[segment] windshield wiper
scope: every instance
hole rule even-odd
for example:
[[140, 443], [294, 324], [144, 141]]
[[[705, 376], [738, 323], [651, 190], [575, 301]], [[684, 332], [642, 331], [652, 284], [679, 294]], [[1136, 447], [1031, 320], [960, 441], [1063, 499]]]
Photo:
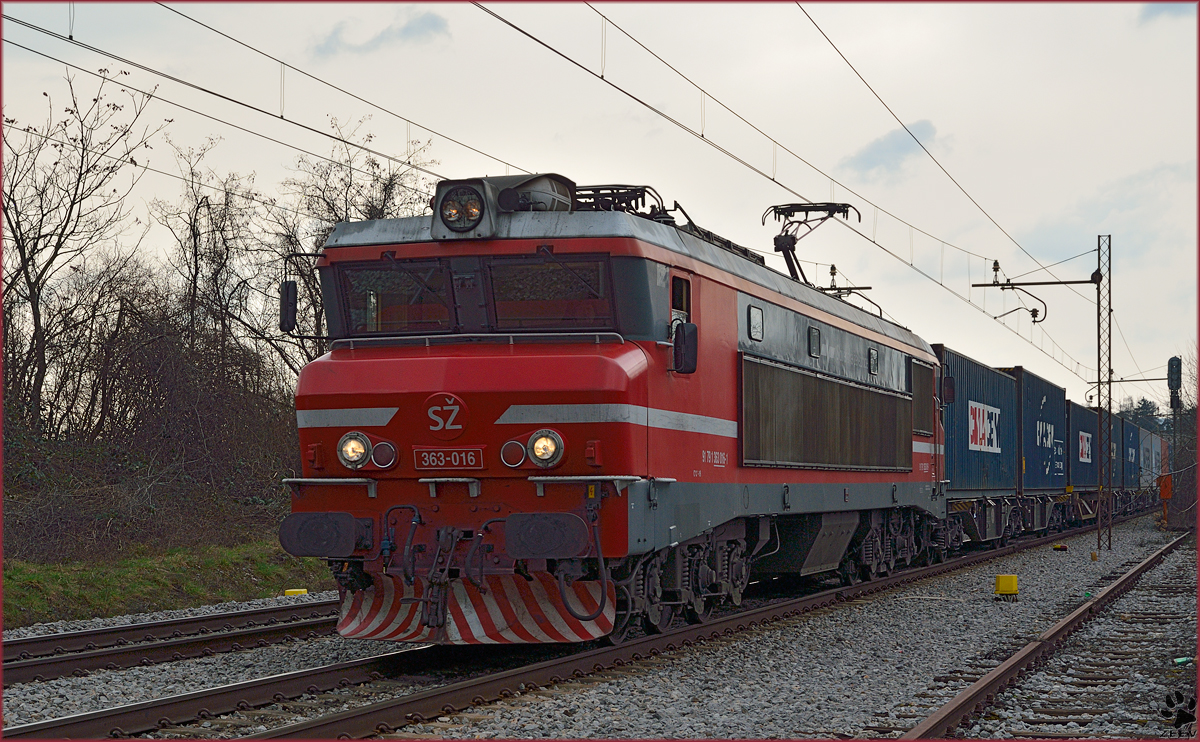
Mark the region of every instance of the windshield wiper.
[[403, 266], [395, 259], [393, 254], [389, 252], [384, 252], [383, 256], [389, 263], [392, 268], [407, 275], [421, 286], [422, 293], [418, 294], [418, 298], [426, 293], [432, 294], [443, 307], [447, 309], [451, 316], [455, 316], [454, 310], [442, 297], [438, 292], [434, 289], [417, 273]]
[[547, 257], [570, 274], [590, 292], [595, 299], [603, 299], [602, 295], [595, 289], [593, 289], [589, 283], [569, 267], [566, 263], [555, 257], [547, 245], [542, 245], [538, 247], [537, 252]]

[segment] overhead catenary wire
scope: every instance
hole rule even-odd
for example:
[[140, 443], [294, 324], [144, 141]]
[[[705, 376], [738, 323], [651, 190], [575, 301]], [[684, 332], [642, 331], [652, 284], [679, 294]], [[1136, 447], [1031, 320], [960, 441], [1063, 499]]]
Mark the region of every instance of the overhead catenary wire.
[[[710, 138], [703, 137], [696, 131], [644, 100], [606, 78], [602, 78], [594, 71], [548, 43], [477, 2], [472, 2], [476, 7], [530, 40], [563, 59], [594, 78], [603, 82], [632, 100], [752, 171], [806, 202], [813, 201], [715, 142]], [[980, 307], [949, 287], [943, 284], [915, 265], [910, 265], [908, 261], [885, 247], [876, 240], [859, 231], [845, 222], [836, 222], [867, 240], [921, 275], [942, 287], [953, 295], [987, 316], [991, 317]], [[1028, 341], [1030, 345], [1082, 380], [1087, 381], [1087, 377], [1079, 373], [1078, 368], [1088, 368], [1071, 356], [1051, 336], [1051, 342], [1076, 365], [1075, 369], [1058, 360], [1053, 354]], [[984, 256], [967, 252], [970, 256], [987, 259]], [[1025, 338], [1016, 332], [1017, 337]], [[621, 29], [615, 24], [611, 24], [616, 28]]]
[[[783, 144], [724, 103], [644, 44], [589, 3], [584, 2], [587, 6], [634, 43], [699, 91], [702, 97], [712, 101], [772, 143], [773, 147], [784, 151], [814, 171], [830, 180], [831, 186], [835, 184], [853, 196], [859, 199], [900, 223], [932, 239], [941, 241], [941, 239], [910, 223], [893, 213], [880, 207], [845, 184], [837, 180]], [[946, 246], [968, 255], [981, 258], [990, 259], [985, 256], [945, 241]], [[774, 162], [772, 178], [774, 180]]]
[[533, 174], [527, 170], [457, 139], [421, 124], [348, 90], [297, 67], [233, 36], [161, 2], [155, 3], [171, 12], [224, 38], [298, 73], [384, 113], [407, 123], [415, 125], [431, 134], [496, 162], [528, 174]]
[[[237, 130], [310, 156], [334, 164], [344, 164], [325, 156], [244, 127], [165, 98], [155, 92], [148, 92], [126, 83], [119, 83], [125, 88], [188, 112], [208, 119]], [[63, 65], [71, 69], [114, 83], [113, 79], [39, 51], [30, 48], [12, 40], [4, 39], [5, 43]], [[430, 192], [401, 183], [397, 183], [398, 186], [423, 196], [433, 196]], [[338, 141], [349, 146], [359, 146], [343, 138], [333, 137]], [[366, 172], [350, 167], [351, 172], [365, 174]]]
[[[60, 140], [32, 129], [24, 129], [23, 133], [34, 135], [46, 141], [77, 149], [103, 158], [120, 162], [128, 162], [127, 159], [96, 150], [83, 147], [80, 142]], [[152, 167], [144, 163], [130, 163], [133, 167], [180, 181], [184, 183], [191, 183], [203, 188], [220, 192], [229, 192], [229, 189]], [[318, 215], [302, 211], [280, 204], [273, 200], [264, 200], [248, 193], [242, 193], [237, 196], [252, 202], [311, 219], [321, 219]]]
[[[1048, 269], [1097, 251], [1093, 249], [1072, 257], [1049, 265], [1044, 265], [993, 218], [978, 202], [948, 171], [899, 117], [855, 67], [800, 3], [796, 0], [796, 5], [834, 50], [887, 111], [944, 174], [984, 216], [1027, 256], [1037, 264], [1040, 268], [1009, 278], [1011, 280], [1045, 270], [1054, 280], [1062, 280]], [[1113, 319], [1129, 357], [1141, 374], [1141, 369], [1121, 329], [1119, 322], [1114, 314]], [[1094, 305], [1096, 301], [1079, 292], [1074, 286], [1066, 285], [1068, 289], [1077, 296]]]
[[[817, 30], [896, 121], [900, 125], [946, 176], [983, 215], [1022, 252], [1036, 263], [1042, 270], [1046, 270], [1055, 280], [1061, 280], [1027, 250], [984, 209], [948, 171], [926, 147], [864, 78], [799, 2], [796, 0], [796, 5]], [[1067, 286], [1072, 292], [1094, 304], [1094, 300], [1088, 299], [1071, 286]]]
[[446, 179], [446, 176], [408, 161], [358, 143], [353, 142], [292, 119], [282, 118], [266, 110], [252, 104], [228, 96], [200, 85], [120, 56], [97, 47], [74, 40], [22, 20], [3, 14], [3, 19], [20, 25], [124, 64], [236, 105], [240, 106], [276, 121], [282, 121], [316, 135], [334, 140], [397, 164], [406, 166], [423, 173], [439, 179]]

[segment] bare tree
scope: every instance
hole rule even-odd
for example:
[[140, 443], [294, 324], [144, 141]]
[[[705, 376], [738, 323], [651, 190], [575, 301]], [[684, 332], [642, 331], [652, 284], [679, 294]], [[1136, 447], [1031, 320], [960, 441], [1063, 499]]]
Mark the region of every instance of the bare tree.
[[[263, 232], [267, 247], [274, 251], [278, 272], [260, 288], [265, 296], [276, 297], [277, 280], [285, 275], [298, 281], [298, 334], [316, 336], [324, 334], [324, 308], [317, 273], [310, 269], [311, 262], [300, 259], [287, 262], [288, 254], [319, 252], [337, 222], [417, 216], [427, 212], [432, 186], [420, 169], [438, 162], [427, 158], [431, 142], [411, 141], [404, 162], [379, 157], [367, 150], [375, 136], [364, 129], [369, 117], [361, 118], [348, 129], [331, 116], [329, 125], [337, 140], [327, 158], [298, 157], [292, 175], [280, 186], [285, 197], [266, 210]], [[282, 336], [274, 329], [275, 309], [271, 306], [260, 337], [271, 345], [293, 373], [325, 351], [323, 341]]]
[[131, 227], [125, 200], [144, 172], [135, 160], [167, 123], [137, 128], [152, 97], [120, 88], [114, 101], [104, 90], [111, 81], [105, 76], [92, 97], [78, 94], [73, 77], [67, 76], [68, 102], [59, 114], [49, 93], [44, 93], [48, 110], [45, 124], [21, 126], [18, 120], [5, 116], [3, 131], [3, 235], [5, 239], [3, 297], [7, 330], [12, 328], [11, 342], [24, 342], [25, 349], [10, 347], [10, 335], [5, 336], [5, 360], [21, 358], [29, 371], [5, 376], [7, 409], [16, 412], [22, 424], [37, 432], [45, 425], [44, 387], [51, 370], [50, 347], [57, 309], [51, 306], [63, 270], [89, 251], [115, 244]]

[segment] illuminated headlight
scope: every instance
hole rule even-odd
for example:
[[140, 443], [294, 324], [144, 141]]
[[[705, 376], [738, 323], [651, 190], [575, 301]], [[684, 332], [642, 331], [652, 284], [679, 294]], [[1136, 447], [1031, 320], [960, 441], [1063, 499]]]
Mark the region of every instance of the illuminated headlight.
[[443, 196], [440, 209], [440, 217], [445, 226], [454, 232], [466, 232], [475, 228], [482, 218], [484, 212], [483, 197], [474, 189], [463, 185], [452, 189]]
[[564, 452], [563, 441], [557, 433], [551, 430], [539, 430], [530, 437], [527, 447], [531, 461], [539, 466], [546, 467], [552, 466], [560, 461]]
[[364, 434], [357, 432], [350, 432], [342, 437], [338, 445], [338, 457], [343, 465], [351, 469], [358, 469], [364, 466], [371, 458], [372, 447], [370, 441]]

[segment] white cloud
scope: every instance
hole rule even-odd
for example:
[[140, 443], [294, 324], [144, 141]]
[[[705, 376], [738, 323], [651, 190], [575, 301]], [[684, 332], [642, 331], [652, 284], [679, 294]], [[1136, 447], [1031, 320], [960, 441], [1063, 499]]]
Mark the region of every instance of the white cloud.
[[344, 21], [337, 23], [325, 38], [313, 45], [312, 54], [318, 58], [324, 58], [343, 53], [368, 54], [383, 50], [386, 46], [399, 43], [422, 43], [440, 36], [449, 37], [449, 26], [445, 18], [434, 13], [426, 11], [405, 20], [392, 23], [364, 42], [356, 43], [346, 40], [347, 23]]
[[897, 128], [876, 139], [852, 155], [839, 162], [839, 168], [852, 171], [862, 176], [870, 176], [880, 174], [894, 175], [899, 172], [906, 162], [914, 157], [924, 156], [924, 152], [913, 138], [914, 136], [927, 148], [931, 147], [936, 139], [936, 127], [928, 120], [921, 120], [907, 126], [907, 131], [903, 128]]

